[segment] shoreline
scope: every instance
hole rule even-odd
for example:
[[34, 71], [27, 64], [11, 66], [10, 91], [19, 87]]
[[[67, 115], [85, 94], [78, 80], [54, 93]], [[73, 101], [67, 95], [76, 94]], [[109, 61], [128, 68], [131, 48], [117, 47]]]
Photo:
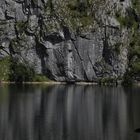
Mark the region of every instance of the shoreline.
[[65, 85], [98, 85], [98, 83], [94, 82], [76, 82], [72, 83], [62, 82], [53, 81], [43, 82], [27, 82], [19, 83], [6, 81], [2, 81], [1, 80], [0, 85], [3, 84], [13, 84], [17, 85], [15, 84], [19, 85], [17, 84], [30, 85], [41, 85], [39, 84], [46, 85], [62, 85], [60, 84]]
[[[92, 85], [107, 86], [117, 86], [115, 87], [120, 86], [124, 86], [120, 84], [117, 85], [109, 84], [100, 85], [98, 82], [68, 82], [70, 83], [66, 82], [62, 82], [54, 81], [38, 82], [27, 82], [19, 83], [7, 81], [0, 81], [0, 85], [8, 84], [19, 85], [19, 84], [24, 85]], [[140, 81], [138, 82], [133, 83], [132, 87], [133, 86], [140, 86]], [[129, 84], [128, 87], [130, 87]]]

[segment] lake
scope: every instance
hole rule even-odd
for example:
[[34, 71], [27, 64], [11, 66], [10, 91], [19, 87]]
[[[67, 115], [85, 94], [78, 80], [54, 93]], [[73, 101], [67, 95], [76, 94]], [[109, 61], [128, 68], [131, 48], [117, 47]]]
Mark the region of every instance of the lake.
[[127, 88], [119, 87], [103, 87], [87, 85], [21, 85], [1, 85], [0, 88], [0, 140], [140, 140], [140, 134], [133, 131], [137, 128], [140, 128], [140, 87]]

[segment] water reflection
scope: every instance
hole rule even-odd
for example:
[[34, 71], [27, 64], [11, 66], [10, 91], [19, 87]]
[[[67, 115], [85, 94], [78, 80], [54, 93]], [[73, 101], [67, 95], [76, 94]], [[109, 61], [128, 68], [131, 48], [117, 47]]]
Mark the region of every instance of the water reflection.
[[133, 132], [135, 128], [140, 127], [140, 108], [139, 110], [140, 102], [140, 88], [123, 89], [122, 87], [114, 88], [116, 87], [110, 87], [80, 86], [69, 85], [69, 86], [62, 85], [48, 86], [19, 86], [12, 85], [8, 86], [1, 86], [0, 89], [0, 140], [136, 140], [140, 139], [140, 135]]

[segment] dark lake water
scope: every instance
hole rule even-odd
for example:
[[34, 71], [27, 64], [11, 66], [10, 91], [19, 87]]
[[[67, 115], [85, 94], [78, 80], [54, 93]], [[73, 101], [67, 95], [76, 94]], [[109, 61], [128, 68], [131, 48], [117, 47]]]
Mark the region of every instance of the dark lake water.
[[0, 140], [140, 140], [140, 134], [134, 132], [135, 128], [140, 128], [140, 87], [127, 88], [119, 87], [104, 87], [92, 86], [70, 85], [56, 85], [48, 86], [44, 85], [40, 86], [38, 85], [34, 86], [28, 85], [24, 86], [6, 85], [1, 85], [0, 88]]

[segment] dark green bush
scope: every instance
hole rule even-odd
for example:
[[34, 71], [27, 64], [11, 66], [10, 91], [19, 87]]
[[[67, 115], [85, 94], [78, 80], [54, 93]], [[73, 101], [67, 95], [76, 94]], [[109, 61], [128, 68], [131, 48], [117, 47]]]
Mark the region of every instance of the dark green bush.
[[130, 86], [133, 85], [133, 73], [132, 72], [127, 70], [127, 71], [124, 76], [123, 79], [122, 85], [126, 86]]
[[1, 58], [0, 61], [0, 81], [8, 81], [9, 79], [9, 74], [11, 73], [10, 66], [10, 57], [3, 57], [5, 58]]
[[48, 81], [48, 79], [45, 75], [39, 74], [35, 74], [33, 78], [33, 82], [44, 82]]
[[124, 78], [123, 82], [123, 85], [133, 85], [133, 83], [139, 79], [140, 79], [140, 60], [136, 60], [136, 61], [130, 63], [129, 66], [129, 70], [127, 70], [125, 74], [123, 80]]
[[129, 9], [128, 7], [126, 16], [122, 16], [120, 12], [116, 12], [116, 16], [115, 14], [117, 20], [120, 24], [122, 26], [136, 30], [137, 30], [139, 25], [136, 13], [134, 9], [130, 8]]
[[140, 76], [140, 59], [139, 61], [135, 61], [132, 65], [132, 70], [134, 74], [135, 75]]
[[117, 85], [118, 83], [118, 79], [116, 78], [110, 78], [107, 77], [99, 79], [99, 82], [98, 80], [99, 85]]
[[133, 8], [136, 10], [138, 11], [136, 12], [140, 12], [140, 1], [138, 0], [131, 0]]
[[22, 82], [32, 81], [33, 78], [35, 74], [33, 69], [29, 67], [28, 67], [25, 65], [21, 63], [13, 61], [11, 65], [11, 68], [10, 81], [13, 81], [21, 83]]
[[41, 74], [36, 74], [33, 68], [32, 68], [28, 65], [26, 65], [17, 61], [13, 60], [11, 63], [10, 69], [11, 73], [10, 72], [9, 77], [10, 81], [17, 82], [17, 83], [28, 82], [41, 82], [48, 81], [48, 79], [45, 75]]

